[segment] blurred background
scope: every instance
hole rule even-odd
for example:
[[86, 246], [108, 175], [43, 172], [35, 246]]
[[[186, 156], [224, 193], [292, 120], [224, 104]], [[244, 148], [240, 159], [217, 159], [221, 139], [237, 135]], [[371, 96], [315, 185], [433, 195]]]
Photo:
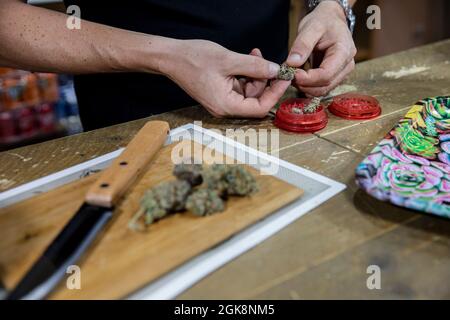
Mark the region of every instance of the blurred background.
[[[29, 71], [0, 68], [0, 151], [55, 138], [67, 135], [79, 133], [83, 131], [78, 115], [78, 108], [71, 76], [27, 72]], [[354, 8], [357, 18], [357, 22], [354, 36], [358, 52], [356, 59], [359, 62], [445, 39], [450, 38], [450, 25], [448, 21], [450, 14], [450, 0], [358, 0]], [[296, 35], [299, 16], [303, 6], [303, 0], [291, 0], [290, 29], [290, 38], [291, 44]], [[381, 14], [381, 30], [369, 30], [366, 26], [366, 22], [370, 15], [366, 9], [373, 4], [379, 6]], [[61, 1], [55, 0], [35, 0], [27, 2], [34, 5], [43, 6], [50, 9], [65, 12], [65, 8]]]
[[[353, 9], [357, 18], [354, 36], [355, 43], [358, 50], [356, 60], [359, 62], [419, 46], [445, 39], [450, 38], [450, 25], [448, 21], [450, 14], [450, 0], [445, 0], [357, 0], [356, 4]], [[366, 26], [366, 22], [370, 15], [367, 11], [367, 7], [376, 5], [380, 8], [381, 16], [381, 30], [369, 30]], [[298, 18], [297, 13], [302, 9], [303, 1], [291, 0], [290, 35], [291, 44], [296, 35]]]

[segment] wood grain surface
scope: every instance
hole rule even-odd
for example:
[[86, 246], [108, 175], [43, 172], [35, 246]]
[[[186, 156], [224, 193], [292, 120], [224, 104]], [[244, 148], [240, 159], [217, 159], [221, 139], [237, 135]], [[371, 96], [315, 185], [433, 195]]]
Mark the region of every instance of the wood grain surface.
[[[186, 141], [163, 148], [157, 155], [140, 181], [127, 192], [124, 199], [116, 208], [113, 220], [80, 262], [82, 290], [67, 290], [64, 281], [50, 297], [56, 299], [102, 299], [121, 298], [164, 274], [190, 259], [225, 240], [234, 234], [260, 220], [276, 210], [298, 198], [303, 194], [302, 190], [268, 175], [260, 175], [258, 171], [248, 167], [257, 179], [261, 191], [250, 197], [230, 197], [224, 212], [206, 217], [197, 217], [189, 213], [185, 213], [172, 215], [152, 225], [144, 232], [131, 231], [127, 227], [128, 221], [138, 209], [140, 200], [145, 190], [161, 182], [173, 179], [171, 155], [173, 149], [176, 145], [179, 149], [186, 147], [193, 150], [193, 157], [197, 158], [202, 155], [203, 147], [193, 147], [193, 142]], [[85, 192], [97, 178], [96, 174], [7, 208], [0, 210], [0, 233], [2, 237], [0, 244], [0, 267], [2, 280], [8, 288], [12, 288], [82, 203]], [[204, 160], [208, 163], [214, 153], [206, 152]]]
[[125, 149], [112, 163], [109, 167], [102, 172], [97, 182], [93, 184], [86, 194], [86, 202], [90, 204], [109, 208], [113, 206], [116, 202], [134, 182], [157, 153], [163, 146], [169, 132], [169, 124], [164, 121], [149, 121], [141, 128]]
[[[356, 69], [338, 90], [344, 90], [348, 87], [357, 92], [374, 96], [380, 101], [383, 112], [379, 118], [367, 121], [348, 121], [330, 114], [328, 126], [318, 133], [300, 135], [280, 131], [278, 146], [269, 146], [268, 151], [283, 159], [345, 183], [348, 187], [345, 191], [296, 221], [275, 235], [208, 276], [178, 297], [186, 299], [268, 299], [410, 299], [450, 299], [450, 253], [450, 221], [436, 218], [377, 201], [360, 192], [354, 182], [354, 171], [357, 165], [416, 101], [429, 96], [450, 94], [450, 40], [447, 40], [357, 64]], [[225, 133], [225, 129], [275, 129], [269, 116], [264, 119], [215, 119], [201, 106], [193, 106], [144, 119], [0, 153], [0, 191], [10, 189], [19, 185], [125, 146], [148, 119], [168, 120], [171, 128], [201, 120], [204, 127], [218, 129]], [[366, 285], [368, 265], [380, 265], [382, 276], [382, 290], [369, 290]], [[385, 71], [396, 72], [403, 69], [410, 70], [413, 66], [424, 67], [424, 71], [396, 79], [385, 76]], [[283, 99], [293, 95], [293, 88]]]

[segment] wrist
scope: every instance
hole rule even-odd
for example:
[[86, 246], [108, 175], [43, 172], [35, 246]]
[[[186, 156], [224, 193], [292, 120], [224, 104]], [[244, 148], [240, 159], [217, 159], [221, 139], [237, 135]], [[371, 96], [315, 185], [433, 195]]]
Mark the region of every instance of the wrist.
[[324, 0], [326, 1], [321, 1], [315, 9], [324, 10], [330, 14], [333, 14], [342, 20], [342, 21], [347, 22], [346, 14], [344, 9], [343, 8], [337, 1], [331, 0]]
[[143, 72], [167, 75], [170, 65], [174, 64], [176, 60], [177, 46], [180, 40], [158, 36], [142, 34], [136, 34], [139, 37], [138, 44], [134, 46], [130, 46], [125, 58], [128, 62], [127, 64], [130, 66], [128, 71], [135, 72]]
[[[316, 9], [320, 6], [324, 10], [329, 10], [328, 15], [332, 12], [335, 14], [334, 16], [340, 19], [344, 19], [347, 24], [350, 31], [353, 34], [354, 29], [356, 21], [356, 18], [354, 14], [351, 6], [357, 1], [355, 0], [307, 0], [306, 2], [308, 10], [310, 12]], [[342, 8], [338, 9], [338, 4]], [[343, 16], [341, 15], [343, 12]]]
[[152, 54], [157, 64], [156, 68], [158, 73], [170, 77], [173, 70], [177, 68], [180, 60], [181, 49], [184, 41], [176, 39], [163, 37], [157, 37], [159, 41], [157, 49]]
[[174, 73], [182, 67], [187, 62], [184, 60], [188, 59], [189, 53], [186, 53], [188, 50], [186, 46], [186, 40], [182, 40], [170, 38], [164, 38], [160, 55], [159, 59], [158, 68], [159, 73], [171, 78]]

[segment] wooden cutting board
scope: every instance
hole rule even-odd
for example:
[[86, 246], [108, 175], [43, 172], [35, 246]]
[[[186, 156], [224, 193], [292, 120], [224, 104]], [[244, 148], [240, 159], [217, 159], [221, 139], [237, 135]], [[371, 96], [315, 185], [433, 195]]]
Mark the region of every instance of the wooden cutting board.
[[[124, 297], [172, 270], [183, 263], [222, 242], [238, 232], [262, 219], [283, 206], [302, 196], [302, 190], [285, 182], [268, 175], [260, 175], [259, 172], [249, 167], [257, 179], [260, 189], [258, 193], [250, 197], [239, 198], [233, 197], [227, 202], [225, 211], [208, 217], [197, 217], [189, 213], [174, 214], [152, 225], [144, 232], [130, 231], [127, 226], [129, 220], [138, 209], [141, 196], [148, 188], [161, 182], [173, 179], [171, 153], [176, 144], [163, 148], [146, 170], [142, 177], [127, 193], [116, 209], [113, 219], [78, 263], [81, 269], [81, 290], [68, 290], [64, 279], [49, 298], [56, 299], [115, 299]], [[80, 206], [87, 190], [96, 178], [96, 174], [0, 210], [0, 277], [8, 290], [13, 288]], [[195, 145], [193, 156], [198, 157], [206, 147]], [[205, 162], [219, 155], [206, 149], [208, 155], [203, 154]], [[192, 147], [193, 141], [184, 141], [177, 144], [188, 144]]]

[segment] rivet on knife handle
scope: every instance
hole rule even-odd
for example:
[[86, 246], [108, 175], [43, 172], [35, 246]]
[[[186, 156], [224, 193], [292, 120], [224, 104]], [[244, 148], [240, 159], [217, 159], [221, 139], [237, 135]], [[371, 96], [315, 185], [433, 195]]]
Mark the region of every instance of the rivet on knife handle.
[[169, 129], [168, 123], [163, 121], [149, 121], [142, 127], [119, 157], [115, 159], [111, 166], [104, 171], [96, 182], [88, 191], [85, 201], [90, 204], [111, 208], [116, 202], [133, 182], [152, 159], [156, 153], [160, 150], [166, 140]]

